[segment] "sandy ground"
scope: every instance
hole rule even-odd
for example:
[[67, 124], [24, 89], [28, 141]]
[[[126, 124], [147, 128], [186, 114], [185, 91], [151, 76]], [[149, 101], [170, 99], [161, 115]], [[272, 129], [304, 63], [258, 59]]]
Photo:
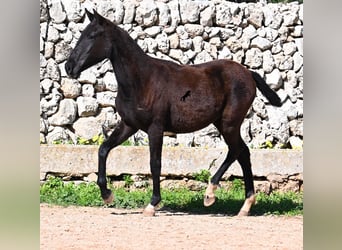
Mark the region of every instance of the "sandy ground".
[[183, 249], [303, 249], [303, 216], [290, 217], [280, 216], [265, 216], [235, 217], [212, 214], [202, 215], [179, 213], [173, 213], [165, 211], [157, 211], [156, 217], [145, 217], [141, 214], [142, 210], [125, 210], [109, 208], [75, 207], [60, 207], [40, 204], [40, 249], [120, 249], [148, 249], [152, 250], [157, 249], [163, 250], [168, 249], [176, 250]]

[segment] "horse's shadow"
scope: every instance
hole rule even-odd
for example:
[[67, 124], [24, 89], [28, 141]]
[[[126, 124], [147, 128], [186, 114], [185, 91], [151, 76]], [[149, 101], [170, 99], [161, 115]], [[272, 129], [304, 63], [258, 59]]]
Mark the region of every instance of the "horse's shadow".
[[[198, 199], [196, 200], [192, 200], [185, 204], [181, 205], [174, 203], [166, 204], [157, 209], [157, 214], [162, 214], [166, 216], [174, 216], [197, 215], [208, 215], [220, 217], [225, 216], [235, 216], [238, 214], [241, 207], [244, 201], [243, 200], [229, 199], [222, 200], [218, 199], [216, 201], [212, 206], [208, 207], [204, 207], [203, 200]], [[252, 216], [279, 215], [291, 214], [291, 212], [301, 210], [303, 209], [303, 204], [295, 201], [289, 198], [283, 198], [277, 202], [267, 201], [258, 201], [251, 209], [249, 215]], [[113, 212], [110, 214], [115, 215], [123, 215], [142, 214], [143, 208], [140, 210], [126, 210], [119, 213]]]

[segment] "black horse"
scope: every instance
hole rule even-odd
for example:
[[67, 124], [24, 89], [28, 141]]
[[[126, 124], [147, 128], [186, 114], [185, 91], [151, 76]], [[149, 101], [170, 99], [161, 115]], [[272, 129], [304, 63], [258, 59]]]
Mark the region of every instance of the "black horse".
[[118, 91], [116, 101], [116, 109], [121, 117], [121, 121], [109, 137], [99, 148], [98, 181], [104, 203], [111, 203], [114, 198], [111, 191], [107, 188], [106, 173], [106, 161], [109, 151], [123, 142], [140, 129], [148, 134], [150, 153], [150, 165], [153, 181], [153, 193], [150, 204], [144, 210], [144, 215], [154, 215], [156, 205], [161, 201], [160, 188], [161, 160], [164, 131], [176, 133], [186, 133], [201, 129], [213, 123], [222, 135], [229, 148], [226, 158], [211, 180], [206, 190], [204, 198], [204, 206], [211, 206], [215, 201], [214, 192], [217, 188], [221, 178], [230, 165], [236, 160], [240, 163], [243, 172], [245, 187], [245, 201], [238, 215], [248, 215], [250, 208], [255, 202], [255, 196], [249, 150], [240, 135], [240, 128], [245, 116], [255, 97], [257, 87], [273, 106], [281, 106], [280, 98], [266, 83], [260, 75], [247, 69], [240, 64], [230, 60], [217, 60], [210, 62], [191, 66], [187, 65], [179, 65], [173, 62], [152, 58], [145, 54], [127, 32], [100, 15], [95, 10], [93, 14], [86, 10], [90, 22], [81, 35], [65, 65], [66, 73], [73, 78], [78, 78], [82, 71], [106, 58], [110, 60], [113, 66], [118, 84]]

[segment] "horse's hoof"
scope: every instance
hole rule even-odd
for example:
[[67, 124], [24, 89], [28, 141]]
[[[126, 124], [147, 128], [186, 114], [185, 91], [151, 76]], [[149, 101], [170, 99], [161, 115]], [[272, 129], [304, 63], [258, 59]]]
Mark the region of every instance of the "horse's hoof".
[[105, 199], [103, 199], [104, 203], [106, 204], [110, 204], [114, 201], [114, 197], [112, 192], [109, 197]]
[[216, 200], [216, 197], [214, 196], [205, 195], [204, 198], [204, 206], [208, 207], [214, 204]]
[[210, 182], [206, 190], [204, 197], [204, 206], [208, 207], [209, 206], [210, 206], [215, 203], [216, 197], [215, 199], [215, 195], [214, 193], [218, 186], [211, 183]]
[[151, 217], [155, 216], [155, 207], [150, 204], [144, 209], [143, 214], [143, 215], [147, 217]]
[[248, 216], [249, 214], [249, 212], [241, 210], [240, 210], [237, 216], [241, 217], [244, 216]]

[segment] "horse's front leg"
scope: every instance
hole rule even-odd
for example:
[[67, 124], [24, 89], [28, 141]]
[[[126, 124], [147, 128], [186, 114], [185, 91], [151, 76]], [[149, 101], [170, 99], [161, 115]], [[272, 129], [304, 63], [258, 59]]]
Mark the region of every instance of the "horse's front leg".
[[162, 126], [157, 126], [159, 125], [152, 124], [148, 131], [149, 144], [150, 152], [150, 167], [152, 175], [153, 187], [153, 192], [150, 204], [144, 209], [143, 214], [146, 216], [155, 216], [155, 208], [159, 203], [161, 201], [160, 186], [161, 163], [162, 148], [163, 138], [163, 130]]
[[106, 163], [107, 157], [111, 149], [119, 145], [126, 140], [138, 130], [132, 128], [127, 125], [122, 121], [121, 121], [106, 141], [103, 142], [100, 147], [98, 153], [98, 178], [97, 183], [100, 189], [102, 198], [106, 204], [113, 202], [114, 198], [111, 190], [107, 188], [106, 169]]

